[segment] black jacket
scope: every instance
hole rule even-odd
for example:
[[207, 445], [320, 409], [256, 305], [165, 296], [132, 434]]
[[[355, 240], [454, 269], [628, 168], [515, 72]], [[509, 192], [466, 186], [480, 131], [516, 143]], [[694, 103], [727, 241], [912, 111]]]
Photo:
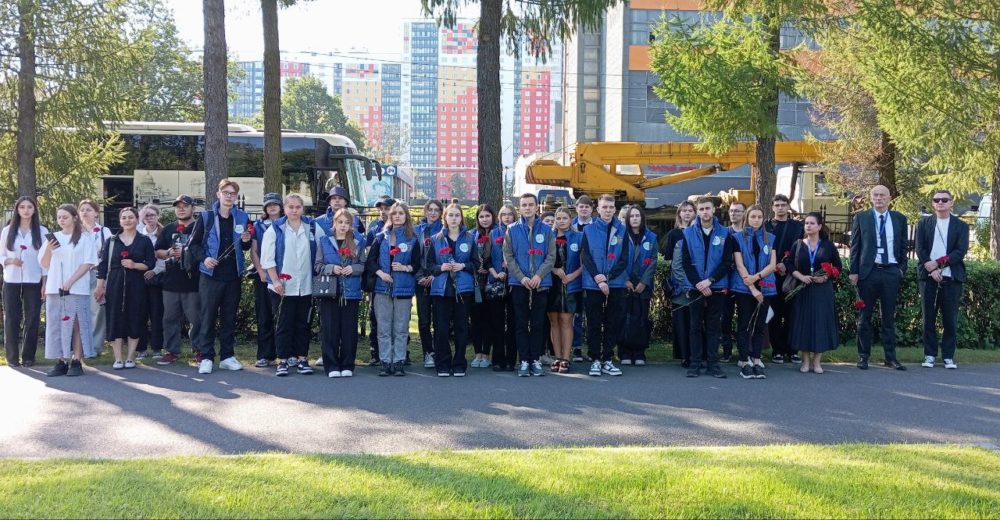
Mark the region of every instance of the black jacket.
[[[951, 278], [958, 282], [964, 282], [966, 278], [966, 271], [964, 260], [969, 248], [969, 225], [953, 215], [949, 219], [947, 236], [945, 240], [948, 259], [947, 265], [951, 270]], [[918, 271], [918, 279], [923, 280], [928, 278], [929, 274], [923, 267], [924, 263], [934, 259], [930, 258], [936, 231], [937, 219], [936, 214], [923, 218], [919, 221], [916, 232], [916, 251], [919, 264]]]
[[[850, 274], [855, 274], [859, 276], [859, 280], [864, 280], [873, 272], [877, 251], [877, 236], [874, 211], [869, 209], [856, 214], [852, 222], [850, 249]], [[890, 210], [888, 212], [893, 229], [893, 255], [901, 272], [905, 274], [907, 267], [907, 257], [908, 225], [906, 217], [898, 212]]]

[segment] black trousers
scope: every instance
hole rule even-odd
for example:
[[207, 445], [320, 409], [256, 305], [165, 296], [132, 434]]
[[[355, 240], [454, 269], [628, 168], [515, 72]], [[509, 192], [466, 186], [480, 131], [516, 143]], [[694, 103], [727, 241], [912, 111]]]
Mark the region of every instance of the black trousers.
[[614, 346], [617, 342], [619, 328], [623, 325], [624, 303], [624, 289], [611, 289], [607, 297], [600, 291], [586, 289], [585, 294], [585, 307], [587, 319], [587, 333], [588, 355], [592, 361], [612, 361], [614, 354]]
[[257, 325], [257, 348], [256, 359], [266, 359], [270, 361], [277, 359], [277, 352], [275, 342], [275, 332], [274, 311], [269, 290], [266, 282], [261, 281], [258, 276], [254, 276], [255, 317]]
[[164, 348], [164, 338], [163, 319], [164, 309], [162, 292], [162, 287], [158, 286], [146, 285], [146, 302], [147, 308], [148, 326], [139, 339], [137, 350], [141, 352], [145, 351], [151, 346], [154, 352], [158, 352]]
[[492, 365], [502, 367], [512, 366], [516, 363], [517, 351], [515, 337], [516, 332], [515, 319], [515, 314], [512, 296], [508, 293], [502, 301], [499, 306], [502, 310], [502, 320], [500, 329], [501, 339], [495, 342], [492, 357]]
[[690, 324], [690, 307], [685, 307], [680, 309], [671, 310], [672, 328], [673, 358], [691, 361]]
[[3, 283], [2, 298], [4, 314], [4, 335], [6, 359], [9, 364], [31, 362], [35, 362], [38, 340], [41, 305], [41, 283]]
[[[923, 330], [923, 344], [925, 356], [932, 356], [937, 357], [939, 349], [944, 359], [954, 359], [957, 340], [957, 326], [958, 310], [962, 293], [962, 282], [946, 280], [940, 284], [929, 279], [919, 282], [922, 304]], [[936, 323], [937, 312], [941, 313], [943, 325], [943, 332], [939, 345]]]
[[[467, 367], [466, 352], [469, 339], [469, 323], [472, 305], [472, 301], [474, 297], [472, 293], [463, 293], [459, 301], [453, 296], [432, 296], [434, 309], [434, 341], [435, 367], [438, 372], [460, 371], [464, 372]], [[450, 337], [454, 330], [455, 343], [453, 352], [450, 343]]]
[[860, 313], [858, 322], [857, 345], [859, 356], [866, 359], [870, 356], [873, 340], [873, 333], [872, 316], [877, 299], [880, 303], [881, 328], [880, 332], [885, 354], [885, 359], [889, 361], [896, 360], [896, 344], [895, 313], [898, 295], [902, 279], [902, 273], [896, 266], [880, 269], [874, 268], [867, 278], [858, 282], [858, 289], [865, 306]]
[[721, 328], [720, 341], [723, 355], [730, 356], [733, 351], [733, 346], [736, 339], [736, 335], [734, 331], [733, 322], [737, 312], [737, 303], [735, 293], [730, 293], [724, 300], [721, 322]]
[[432, 329], [432, 323], [437, 324], [434, 315], [434, 299], [429, 294], [429, 289], [418, 285], [416, 289], [416, 300], [418, 320], [418, 330], [422, 348], [424, 354], [435, 353], [435, 348], [434, 335]]
[[778, 290], [778, 294], [771, 298], [770, 304], [774, 314], [772, 320], [768, 324], [768, 330], [767, 337], [771, 347], [773, 355], [778, 354], [788, 357], [793, 353], [789, 344], [789, 336], [791, 328], [791, 322], [792, 314], [790, 306], [786, 306], [785, 297], [781, 290], [783, 282], [786, 277], [776, 274], [776, 283]]
[[239, 279], [228, 281], [218, 281], [202, 272], [199, 284], [199, 295], [201, 299], [202, 320], [200, 325], [197, 349], [201, 354], [203, 359], [214, 360], [215, 356], [215, 342], [217, 334], [217, 319], [218, 321], [219, 359], [223, 360], [235, 355], [235, 326], [241, 291], [241, 283]]
[[705, 359], [709, 368], [716, 366], [718, 362], [718, 350], [723, 307], [726, 295], [714, 293], [712, 295], [690, 305], [691, 324], [692, 366], [700, 359]]
[[770, 297], [765, 297], [763, 302], [759, 306], [756, 299], [750, 294], [736, 293], [735, 300], [738, 310], [738, 317], [737, 344], [740, 361], [747, 362], [752, 358], [758, 360], [761, 356], [765, 339], [766, 321]]
[[[651, 302], [651, 298], [646, 298], [636, 295], [624, 295], [625, 302], [623, 308], [626, 321], [630, 313], [635, 312], [646, 317], [646, 323], [651, 328], [652, 324], [648, 321]], [[642, 344], [626, 344], [622, 342], [618, 344], [619, 359], [646, 360], [645, 352], [649, 346], [649, 341]], [[649, 336], [645, 337], [648, 341]]]
[[538, 360], [544, 352], [545, 344], [545, 330], [544, 326], [548, 299], [548, 290], [538, 290], [532, 291], [520, 286], [511, 286], [511, 300], [514, 312], [514, 339], [516, 348], [520, 361], [531, 363]]
[[278, 359], [286, 359], [292, 357], [308, 357], [308, 352], [311, 332], [310, 327], [312, 307], [312, 296], [288, 296], [282, 297], [271, 291], [270, 296], [276, 324], [275, 333], [275, 343]]
[[377, 319], [374, 307], [374, 293], [368, 300], [372, 302], [369, 306], [368, 312], [369, 338], [370, 349], [373, 353], [372, 359], [379, 359], [379, 348], [377, 336]]
[[471, 334], [473, 346], [475, 353], [489, 355], [498, 349], [503, 349], [505, 317], [505, 301], [501, 300], [486, 300], [472, 306]]
[[356, 300], [347, 300], [344, 306], [340, 305], [339, 299], [319, 299], [320, 332], [323, 366], [328, 375], [331, 371], [355, 370], [355, 365], [358, 341], [358, 310], [360, 302]]

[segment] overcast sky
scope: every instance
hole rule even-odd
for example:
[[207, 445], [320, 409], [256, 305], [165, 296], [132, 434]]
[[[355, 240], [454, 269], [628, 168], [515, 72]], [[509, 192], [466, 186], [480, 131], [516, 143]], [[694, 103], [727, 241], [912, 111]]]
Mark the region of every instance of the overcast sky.
[[[402, 55], [402, 21], [421, 18], [420, 0], [313, 0], [279, 11], [279, 30], [281, 51], [332, 51], [367, 50], [372, 53]], [[226, 0], [226, 38], [230, 50], [239, 60], [259, 59], [263, 52], [260, 5], [259, 0]], [[163, 0], [173, 11], [181, 35], [195, 50], [203, 47], [202, 0]], [[463, 13], [469, 16], [477, 15], [477, 8], [472, 8]]]

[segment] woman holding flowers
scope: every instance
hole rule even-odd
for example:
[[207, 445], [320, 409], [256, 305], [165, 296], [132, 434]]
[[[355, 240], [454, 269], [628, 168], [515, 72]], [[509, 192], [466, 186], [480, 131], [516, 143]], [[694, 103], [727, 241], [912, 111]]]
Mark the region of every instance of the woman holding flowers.
[[[475, 243], [471, 234], [464, 230], [462, 208], [453, 202], [444, 209], [444, 226], [433, 238], [430, 263], [426, 270], [432, 275], [431, 294], [434, 311], [435, 364], [438, 377], [463, 377], [467, 371], [465, 353], [468, 342], [470, 314], [474, 297], [474, 276], [479, 267], [479, 259], [475, 252]], [[453, 330], [455, 338], [454, 352], [450, 346], [450, 338]]]
[[403, 375], [413, 297], [417, 290], [416, 273], [420, 273], [422, 258], [419, 239], [412, 225], [408, 205], [398, 202], [389, 209], [387, 223], [383, 232], [377, 235], [369, 251], [365, 270], [375, 275], [373, 303], [377, 324], [378, 348], [381, 364], [380, 376]]
[[[111, 368], [118, 370], [125, 368], [135, 368], [135, 359], [139, 338], [144, 334], [147, 314], [147, 294], [144, 273], [154, 268], [156, 260], [152, 242], [136, 231], [139, 224], [139, 211], [132, 206], [119, 210], [120, 233], [108, 239], [103, 247], [97, 273], [98, 280], [94, 297], [106, 302], [107, 335], [112, 347], [115, 360]], [[127, 339], [127, 357], [122, 359], [122, 339]]]
[[0, 257], [3, 261], [3, 286], [2, 290], [4, 323], [4, 337], [7, 364], [12, 367], [24, 366], [29, 367], [34, 365], [38, 340], [41, 304], [44, 299], [45, 274], [38, 262], [38, 253], [49, 230], [40, 224], [36, 200], [23, 195], [15, 202], [11, 220], [0, 232]]
[[361, 279], [366, 258], [364, 237], [354, 229], [353, 216], [343, 207], [333, 215], [333, 236], [321, 238], [323, 274], [337, 277], [333, 297], [319, 299], [320, 305], [321, 344], [324, 370], [330, 378], [351, 377], [354, 371], [358, 339], [358, 307], [362, 298]]
[[476, 218], [476, 228], [471, 232], [475, 245], [475, 252], [479, 259], [479, 267], [475, 275], [476, 292], [472, 312], [472, 322], [477, 325], [472, 327], [471, 334], [475, 356], [471, 363], [471, 368], [487, 368], [491, 367], [490, 354], [494, 349], [501, 348], [504, 337], [504, 307], [502, 298], [489, 299], [488, 288], [498, 283], [497, 278], [491, 274], [492, 256], [495, 245], [491, 237], [496, 226], [496, 215], [490, 204], [481, 204], [477, 211]]
[[738, 247], [734, 254], [736, 269], [732, 275], [730, 287], [735, 294], [738, 313], [737, 345], [739, 352], [740, 376], [745, 379], [765, 379], [764, 366], [761, 360], [761, 354], [765, 337], [766, 322], [770, 301], [777, 293], [775, 273], [777, 256], [774, 247], [775, 236], [764, 230], [764, 212], [762, 206], [754, 205], [746, 211], [746, 225], [743, 231], [734, 234]]
[[504, 242], [507, 229], [517, 218], [516, 209], [510, 204], [504, 204], [497, 213], [498, 224], [490, 233], [492, 244], [490, 263], [488, 268], [491, 276], [503, 285], [503, 324], [499, 331], [500, 340], [495, 343], [492, 356], [493, 371], [513, 371], [517, 356], [515, 341], [514, 314], [511, 295], [507, 284], [508, 270], [503, 255]]
[[[83, 376], [81, 359], [87, 351], [91, 350], [90, 282], [91, 270], [98, 263], [96, 245], [84, 233], [77, 208], [68, 203], [58, 206], [56, 218], [60, 230], [49, 235], [39, 254], [39, 265], [48, 272], [45, 288], [46, 302], [45, 354], [46, 359], [58, 359], [56, 365], [48, 372], [48, 376]], [[80, 343], [73, 343], [74, 330], [79, 330]]]
[[824, 219], [820, 213], [812, 212], [807, 215], [804, 222], [805, 237], [793, 244], [791, 254], [786, 260], [787, 269], [798, 281], [801, 287], [786, 295], [786, 302], [794, 298], [792, 328], [789, 342], [793, 349], [801, 351], [802, 361], [800, 371], [806, 373], [811, 370], [818, 374], [823, 372], [821, 365], [822, 353], [836, 348], [838, 343], [838, 330], [836, 321], [834, 281], [839, 277], [842, 264], [837, 248], [829, 239], [824, 229]]

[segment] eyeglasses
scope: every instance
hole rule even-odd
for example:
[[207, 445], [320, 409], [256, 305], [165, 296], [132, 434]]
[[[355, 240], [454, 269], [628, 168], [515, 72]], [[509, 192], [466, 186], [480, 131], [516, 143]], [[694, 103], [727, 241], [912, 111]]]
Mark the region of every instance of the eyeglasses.
[[935, 203], [946, 203], [950, 201], [950, 199], [948, 198], [934, 198], [931, 200]]
[[233, 197], [237, 196], [237, 192], [231, 191], [222, 191], [221, 194], [228, 197]]

